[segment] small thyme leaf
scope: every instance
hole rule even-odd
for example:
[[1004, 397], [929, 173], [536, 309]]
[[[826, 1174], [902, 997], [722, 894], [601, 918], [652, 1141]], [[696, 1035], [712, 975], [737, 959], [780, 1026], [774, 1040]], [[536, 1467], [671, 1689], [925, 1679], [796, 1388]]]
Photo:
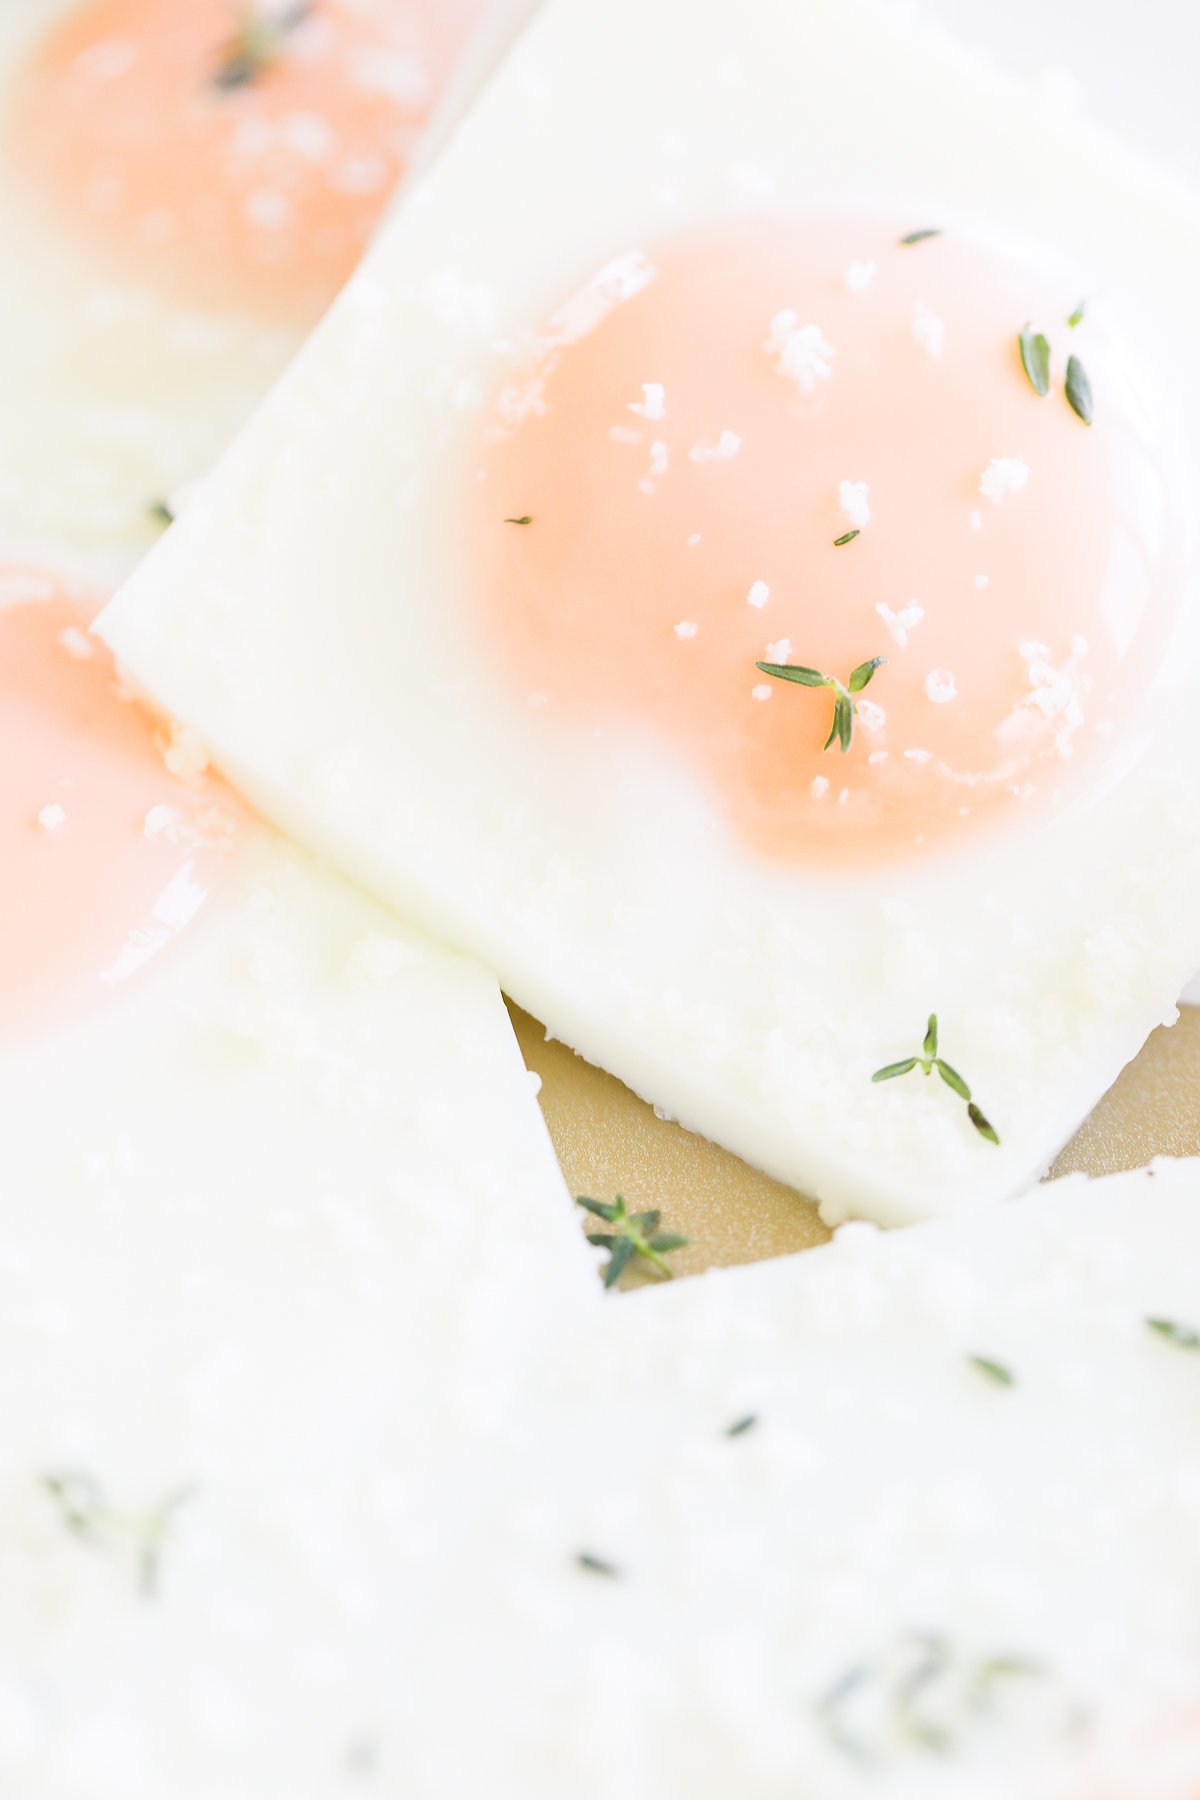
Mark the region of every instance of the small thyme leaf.
[[1200, 1351], [1200, 1331], [1175, 1321], [1161, 1318], [1150, 1318], [1146, 1320], [1147, 1326], [1166, 1341], [1181, 1349], [1189, 1351]]
[[758, 1422], [757, 1415], [749, 1414], [736, 1421], [727, 1428], [725, 1435], [731, 1438], [736, 1438], [744, 1435], [755, 1427]]
[[1068, 361], [1065, 391], [1068, 404], [1085, 425], [1091, 425], [1094, 421], [1094, 411], [1093, 394], [1090, 380], [1080, 359], [1073, 354]]
[[1069, 328], [1074, 330], [1082, 323], [1086, 315], [1087, 301], [1082, 299], [1067, 318], [1066, 322]]
[[1004, 1387], [1014, 1387], [1016, 1378], [1008, 1367], [986, 1356], [971, 1354], [968, 1358], [969, 1363], [977, 1370], [995, 1384]]
[[906, 1074], [916, 1067], [919, 1059], [915, 1057], [911, 1057], [902, 1061], [884, 1067], [874, 1072], [871, 1078], [873, 1083], [877, 1083], [892, 1079]]
[[154, 499], [148, 506], [147, 511], [150, 520], [161, 528], [165, 529], [174, 523], [176, 515], [169, 503], [164, 499]]
[[847, 684], [850, 693], [854, 694], [863, 690], [870, 682], [876, 670], [880, 667], [885, 665], [886, 659], [882, 657], [875, 657], [859, 665], [852, 671]]
[[943, 1082], [961, 1097], [965, 1101], [970, 1101], [971, 1097], [970, 1090], [963, 1078], [947, 1063], [939, 1058], [934, 1065]]
[[970, 1087], [956, 1069], [939, 1056], [939, 1030], [937, 1014], [929, 1014], [921, 1054], [884, 1066], [872, 1074], [871, 1081], [877, 1083], [903, 1076], [919, 1067], [927, 1078], [936, 1070], [943, 1083], [967, 1103], [968, 1119], [979, 1135], [997, 1146], [1001, 1140], [979, 1107], [972, 1100]]
[[941, 228], [923, 228], [912, 231], [899, 240], [900, 247], [910, 247], [943, 234]]
[[1034, 332], [1031, 325], [1027, 324], [1019, 334], [1018, 339], [1022, 365], [1030, 384], [1040, 397], [1049, 395], [1050, 387], [1051, 354], [1049, 342], [1043, 334]]
[[977, 1133], [983, 1138], [994, 1145], [999, 1146], [1000, 1140], [996, 1131], [976, 1103], [972, 1101], [968, 1106], [968, 1116]]
[[533, 518], [529, 515], [505, 518], [504, 522], [510, 524], [520, 526], [527, 526], [533, 524]]
[[834, 547], [841, 547], [848, 544], [861, 535], [861, 531], [858, 527], [848, 531], [834, 540]]
[[623, 1196], [617, 1195], [613, 1204], [582, 1196], [576, 1196], [576, 1204], [615, 1228], [612, 1232], [589, 1232], [585, 1234], [589, 1243], [609, 1251], [609, 1260], [604, 1269], [603, 1282], [605, 1289], [612, 1288], [636, 1257], [652, 1266], [663, 1279], [671, 1279], [674, 1273], [665, 1259], [670, 1253], [688, 1246], [690, 1239], [677, 1233], [658, 1231], [662, 1213], [656, 1209], [630, 1214]]
[[620, 1570], [613, 1564], [602, 1558], [597, 1556], [590, 1552], [585, 1551], [579, 1553], [576, 1560], [579, 1568], [592, 1574], [612, 1579], [619, 1578]]

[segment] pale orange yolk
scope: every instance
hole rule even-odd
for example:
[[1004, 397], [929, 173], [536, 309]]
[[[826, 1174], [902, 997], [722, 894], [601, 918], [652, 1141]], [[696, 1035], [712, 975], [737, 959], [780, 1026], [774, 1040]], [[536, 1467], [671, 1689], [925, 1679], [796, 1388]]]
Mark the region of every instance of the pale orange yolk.
[[[1095, 323], [1067, 324], [1079, 295], [948, 232], [905, 247], [892, 225], [792, 216], [741, 220], [615, 260], [549, 322], [530, 358], [499, 394], [469, 470], [469, 579], [502, 666], [546, 733], [616, 731], [656, 743], [703, 782], [734, 830], [763, 853], [792, 860], [899, 853], [1066, 789], [1078, 770], [1096, 766], [1162, 657], [1177, 589], [1163, 475], [1137, 433]], [[803, 665], [841, 681], [873, 657], [887, 659], [858, 695], [850, 750], [825, 749], [838, 691], [790, 684], [758, 671], [756, 662]], [[1039, 396], [1023, 369], [1017, 338], [1028, 320], [1052, 342], [1051, 391]], [[1063, 394], [1068, 355], [1074, 352], [1093, 384], [1094, 424], [1084, 424]]]
[[89, 608], [51, 582], [24, 570], [0, 570], [0, 972], [0, 1038], [87, 1009], [171, 942], [198, 912], [230, 857], [238, 817], [231, 796], [215, 784], [186, 785], [169, 773], [150, 718], [119, 693], [110, 654], [86, 629]]
[[[484, 0], [314, 0], [310, 8], [231, 4], [231, 0], [91, 0], [51, 33], [22, 80], [12, 158], [24, 177], [42, 185], [66, 217], [127, 273], [157, 281], [192, 303], [245, 309], [305, 326], [320, 314], [352, 271], [483, 9]], [[242, 43], [250, 45], [249, 66], [237, 59]]]

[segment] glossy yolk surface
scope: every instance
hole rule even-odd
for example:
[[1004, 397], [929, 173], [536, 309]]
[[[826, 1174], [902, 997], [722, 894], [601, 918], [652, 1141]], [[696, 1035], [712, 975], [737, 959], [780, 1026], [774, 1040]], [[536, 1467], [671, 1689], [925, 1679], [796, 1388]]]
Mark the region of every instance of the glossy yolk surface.
[[[470, 584], [521, 701], [540, 708], [538, 729], [637, 734], [701, 777], [734, 831], [764, 854], [796, 861], [900, 853], [1063, 791], [1113, 738], [1162, 657], [1177, 585], [1164, 478], [1123, 404], [1118, 367], [1093, 318], [1068, 326], [1078, 295], [947, 232], [906, 247], [894, 223], [791, 217], [732, 222], [611, 263], [555, 316], [496, 400], [468, 471]], [[859, 694], [850, 750], [825, 750], [838, 692], [769, 678], [755, 663], [804, 665], [842, 681], [871, 658], [887, 659]], [[1030, 320], [1053, 348], [1051, 391], [1039, 396], [1023, 369], [1017, 337]], [[1078, 355], [1094, 387], [1094, 424], [1084, 424], [1063, 394], [1068, 354]]]
[[198, 778], [189, 786], [169, 772], [151, 720], [134, 704], [120, 698], [110, 654], [86, 629], [89, 607], [48, 580], [21, 569], [0, 569], [0, 984], [0, 1039], [90, 1006], [171, 942], [203, 904], [229, 858], [237, 830], [235, 805], [225, 791]]
[[485, 0], [312, 0], [311, 5], [239, 7], [228, 0], [93, 0], [65, 16], [24, 74], [16, 111], [15, 166], [47, 190], [59, 212], [127, 273], [162, 283], [192, 303], [242, 308], [303, 325], [316, 318], [351, 273], [483, 9]]

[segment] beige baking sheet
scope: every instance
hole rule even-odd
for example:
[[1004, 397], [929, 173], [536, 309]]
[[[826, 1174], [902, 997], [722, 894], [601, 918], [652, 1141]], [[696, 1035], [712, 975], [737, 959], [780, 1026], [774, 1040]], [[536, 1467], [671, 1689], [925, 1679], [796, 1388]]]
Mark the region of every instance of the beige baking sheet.
[[[750, 1262], [816, 1246], [829, 1238], [813, 1203], [712, 1144], [662, 1120], [618, 1081], [587, 1064], [560, 1042], [547, 1042], [542, 1026], [510, 1006], [525, 1063], [541, 1077], [541, 1105], [570, 1191], [607, 1200], [620, 1191], [636, 1209], [660, 1207], [665, 1227], [685, 1233], [692, 1244], [671, 1259], [679, 1275], [697, 1273], [710, 1266]], [[1200, 1008], [1185, 1008], [1176, 1026], [1156, 1032], [1056, 1161], [1048, 1179], [1076, 1170], [1096, 1175], [1144, 1166], [1155, 1154], [1200, 1155]]]

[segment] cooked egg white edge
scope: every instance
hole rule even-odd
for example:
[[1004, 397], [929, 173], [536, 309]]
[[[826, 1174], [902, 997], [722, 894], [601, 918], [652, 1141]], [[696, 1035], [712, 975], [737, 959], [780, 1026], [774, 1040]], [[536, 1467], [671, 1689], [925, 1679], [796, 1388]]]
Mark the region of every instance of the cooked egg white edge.
[[[977, 220], [994, 237], [1058, 259], [1123, 317], [1164, 408], [1163, 431], [1200, 409], [1200, 369], [1156, 362], [1166, 345], [1190, 341], [1188, 270], [1200, 273], [1200, 209], [1171, 179], [955, 48], [867, 5], [748, 3], [734, 49], [719, 6], [551, 0], [177, 534], [108, 611], [101, 628], [133, 676], [201, 732], [257, 805], [427, 926], [482, 956], [525, 1007], [667, 1112], [822, 1199], [830, 1220], [856, 1211], [889, 1223], [999, 1197], [1039, 1174], [1154, 1026], [1169, 1019], [1200, 950], [1200, 724], [1194, 704], [1197, 608], [1190, 606], [1154, 699], [1152, 740], [1131, 743], [1099, 788], [1053, 818], [867, 883], [775, 873], [735, 859], [705, 796], [651, 744], [555, 741], [550, 781], [545, 739], [497, 684], [454, 577], [459, 446], [507, 364], [497, 342], [531, 323], [609, 256], [695, 219], [789, 201], [891, 207], [901, 218]], [[964, 1070], [1004, 1143], [985, 1146], [935, 1082], [871, 1088], [870, 1071], [909, 1049], [936, 1008], [947, 1054]]]

